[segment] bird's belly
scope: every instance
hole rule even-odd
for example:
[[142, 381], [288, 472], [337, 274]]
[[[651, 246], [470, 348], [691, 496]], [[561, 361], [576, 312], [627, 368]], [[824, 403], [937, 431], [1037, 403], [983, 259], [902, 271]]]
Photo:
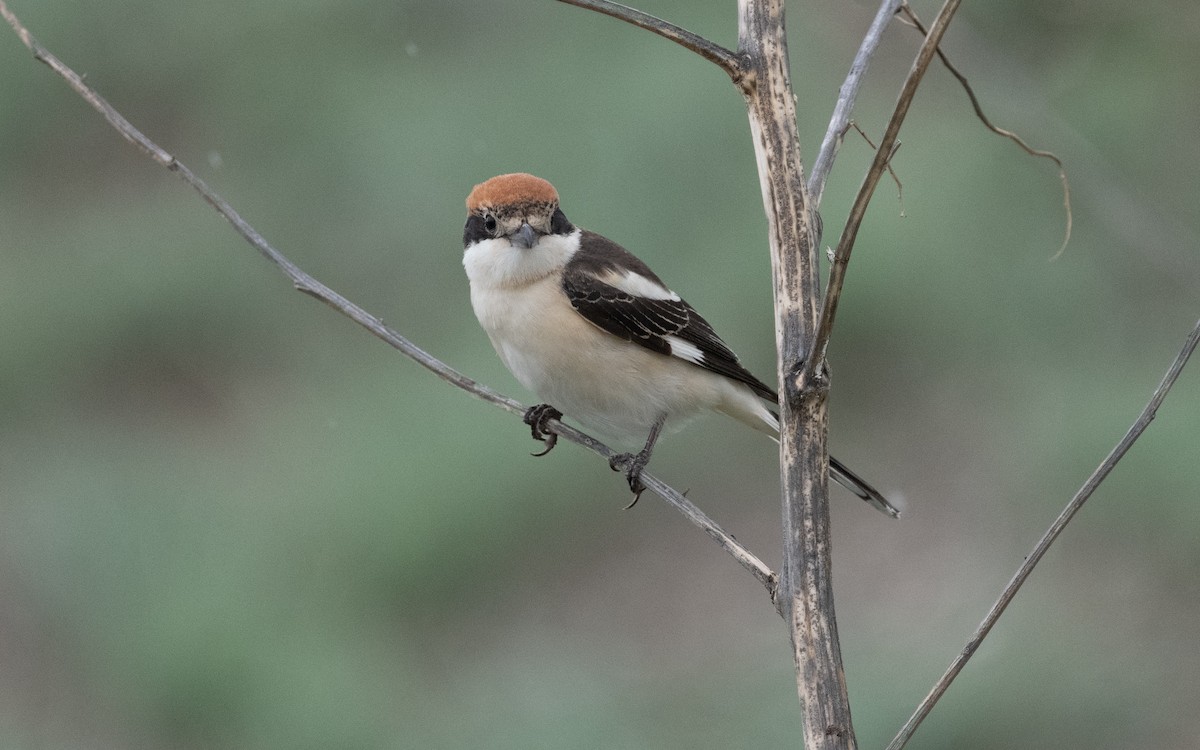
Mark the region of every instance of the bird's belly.
[[662, 415], [676, 418], [696, 408], [680, 399], [681, 389], [668, 377], [664, 378], [662, 363], [653, 360], [666, 358], [629, 342], [621, 341], [581, 320], [563, 344], [562, 330], [531, 331], [534, 335], [520, 341], [493, 342], [506, 365], [523, 385], [535, 393], [539, 399], [556, 407], [585, 426], [606, 436], [644, 439], [653, 423]]
[[[714, 375], [711, 389], [707, 385], [709, 378], [695, 366], [610, 335], [585, 320], [566, 304], [552, 304], [548, 294], [498, 295], [472, 289], [472, 299], [476, 314], [505, 365], [524, 386], [587, 428], [610, 438], [644, 439], [654, 422], [665, 414], [670, 427], [680, 427], [686, 418], [712, 406], [719, 399], [720, 381]], [[561, 295], [556, 283], [552, 291]]]

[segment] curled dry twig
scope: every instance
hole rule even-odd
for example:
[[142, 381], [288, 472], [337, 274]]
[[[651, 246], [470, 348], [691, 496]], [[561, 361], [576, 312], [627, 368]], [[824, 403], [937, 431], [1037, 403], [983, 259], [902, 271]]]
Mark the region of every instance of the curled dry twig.
[[[938, 47], [937, 54], [944, 67], [956, 78], [968, 96], [977, 117], [988, 130], [1012, 141], [1028, 155], [1049, 160], [1056, 165], [1063, 192], [1063, 202], [1065, 213], [1064, 237], [1058, 250], [1050, 260], [1056, 260], [1065, 250], [1070, 241], [1073, 227], [1073, 215], [1070, 184], [1063, 161], [1053, 152], [1032, 147], [1025, 140], [1015, 133], [994, 124], [983, 111], [981, 104], [967, 78], [949, 60], [947, 55]], [[903, 2], [901, 11], [912, 25], [923, 35], [927, 35], [927, 30], [907, 2]]]

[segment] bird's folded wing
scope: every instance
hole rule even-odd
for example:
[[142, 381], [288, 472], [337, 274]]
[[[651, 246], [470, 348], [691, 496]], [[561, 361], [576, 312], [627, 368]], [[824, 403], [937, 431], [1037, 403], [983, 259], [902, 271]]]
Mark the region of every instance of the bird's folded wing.
[[604, 254], [591, 257], [586, 244], [565, 268], [562, 286], [573, 308], [588, 321], [609, 333], [662, 354], [676, 357], [692, 364], [748, 385], [757, 395], [775, 402], [775, 392], [742, 366], [737, 357], [715, 332], [709, 323], [686, 302], [670, 291], [639, 261], [619, 246], [593, 234], [590, 242], [605, 241]]

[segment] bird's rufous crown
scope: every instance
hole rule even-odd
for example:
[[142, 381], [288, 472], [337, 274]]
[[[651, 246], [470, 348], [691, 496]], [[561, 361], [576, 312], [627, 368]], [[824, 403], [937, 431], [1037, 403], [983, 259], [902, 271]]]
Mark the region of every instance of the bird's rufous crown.
[[493, 208], [546, 203], [557, 204], [559, 199], [556, 189], [548, 181], [526, 173], [514, 173], [497, 176], [475, 186], [469, 195], [466, 202], [468, 213], [474, 213], [482, 208]]

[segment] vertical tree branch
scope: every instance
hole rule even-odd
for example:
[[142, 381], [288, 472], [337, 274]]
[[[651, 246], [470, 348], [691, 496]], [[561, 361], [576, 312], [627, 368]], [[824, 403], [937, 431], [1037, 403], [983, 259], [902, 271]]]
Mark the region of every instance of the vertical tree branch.
[[789, 628], [797, 674], [797, 686], [802, 708], [804, 747], [854, 749], [855, 744], [834, 613], [831, 579], [830, 521], [828, 508], [825, 388], [801, 392], [791, 385], [816, 330], [819, 294], [817, 255], [808, 211], [809, 199], [803, 173], [786, 43], [783, 0], [739, 0], [739, 49], [746, 74], [739, 83], [746, 99], [768, 226], [772, 265], [779, 380], [782, 385], [780, 401], [784, 552], [777, 603]]

